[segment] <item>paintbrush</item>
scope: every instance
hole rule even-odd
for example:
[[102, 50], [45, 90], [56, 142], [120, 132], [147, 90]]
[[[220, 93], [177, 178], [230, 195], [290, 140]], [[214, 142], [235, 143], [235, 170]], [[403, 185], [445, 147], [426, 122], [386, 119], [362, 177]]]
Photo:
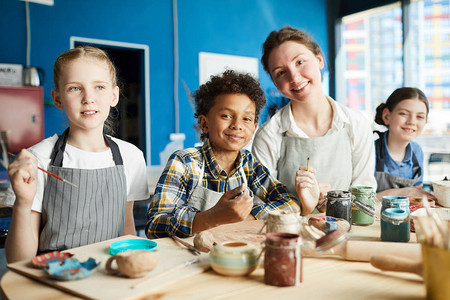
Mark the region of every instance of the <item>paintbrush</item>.
[[[76, 188], [78, 188], [78, 186], [63, 178], [53, 173], [39, 167], [36, 167], [41, 171], [42, 171], [55, 178], [71, 185]], [[16, 158], [17, 158], [17, 156], [10, 152], [8, 152], [8, 154]]]

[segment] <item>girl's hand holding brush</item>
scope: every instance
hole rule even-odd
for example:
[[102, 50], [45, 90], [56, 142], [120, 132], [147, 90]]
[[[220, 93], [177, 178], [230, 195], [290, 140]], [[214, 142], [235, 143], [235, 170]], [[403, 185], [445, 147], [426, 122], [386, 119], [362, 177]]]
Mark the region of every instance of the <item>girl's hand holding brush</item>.
[[15, 160], [9, 165], [8, 172], [9, 177], [11, 181], [11, 184], [16, 196], [16, 201], [15, 205], [25, 205], [31, 207], [34, 197], [36, 193], [37, 179], [37, 173], [38, 167], [36, 159], [32, 153], [24, 149], [19, 154]]

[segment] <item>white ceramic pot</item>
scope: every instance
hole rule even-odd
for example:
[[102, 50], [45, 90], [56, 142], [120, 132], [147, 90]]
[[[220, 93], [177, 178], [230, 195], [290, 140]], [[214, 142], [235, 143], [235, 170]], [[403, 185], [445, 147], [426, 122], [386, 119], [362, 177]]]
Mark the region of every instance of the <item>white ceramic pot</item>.
[[440, 181], [432, 182], [434, 194], [437, 199], [437, 203], [445, 207], [450, 207], [450, 181], [448, 180], [442, 180]]
[[257, 246], [241, 241], [228, 241], [215, 245], [209, 255], [211, 267], [217, 273], [228, 276], [244, 276], [249, 274], [255, 270], [259, 263], [260, 254], [261, 250]]

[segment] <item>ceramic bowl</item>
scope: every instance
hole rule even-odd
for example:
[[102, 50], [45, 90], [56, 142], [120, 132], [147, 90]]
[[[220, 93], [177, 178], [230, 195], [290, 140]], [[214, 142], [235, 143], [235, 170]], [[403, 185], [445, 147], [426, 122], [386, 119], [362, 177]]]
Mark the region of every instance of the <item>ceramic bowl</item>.
[[448, 180], [442, 180], [440, 181], [432, 182], [434, 194], [437, 199], [437, 203], [445, 207], [450, 207], [450, 181]]
[[259, 263], [260, 254], [261, 250], [257, 246], [241, 241], [228, 241], [215, 245], [209, 255], [211, 267], [217, 273], [228, 276], [244, 276], [249, 274], [255, 270]]

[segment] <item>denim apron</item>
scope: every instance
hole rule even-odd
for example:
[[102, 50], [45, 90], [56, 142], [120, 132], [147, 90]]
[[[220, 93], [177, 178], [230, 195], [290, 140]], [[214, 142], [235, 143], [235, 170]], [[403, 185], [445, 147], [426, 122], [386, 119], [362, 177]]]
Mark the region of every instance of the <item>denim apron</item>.
[[384, 166], [386, 154], [385, 149], [385, 141], [384, 136], [385, 132], [374, 131], [380, 136], [375, 142], [375, 147], [377, 159], [376, 164], [376, 169], [375, 176], [377, 183], [377, 192], [380, 192], [389, 189], [409, 187], [413, 186], [420, 178], [422, 174], [422, 170], [414, 153], [412, 153], [413, 169], [413, 178], [411, 179], [401, 177], [390, 174], [384, 171]]
[[78, 186], [78, 189], [53, 177], [48, 176], [44, 192], [42, 208], [42, 218], [39, 243], [39, 252], [62, 250], [103, 241], [123, 235], [125, 224], [127, 193], [126, 180], [122, 158], [117, 144], [109, 137], [104, 135], [105, 140], [111, 149], [115, 166], [99, 169], [83, 169], [63, 168], [63, 158], [69, 130], [68, 128], [58, 139], [53, 150], [48, 171], [68, 180]]

